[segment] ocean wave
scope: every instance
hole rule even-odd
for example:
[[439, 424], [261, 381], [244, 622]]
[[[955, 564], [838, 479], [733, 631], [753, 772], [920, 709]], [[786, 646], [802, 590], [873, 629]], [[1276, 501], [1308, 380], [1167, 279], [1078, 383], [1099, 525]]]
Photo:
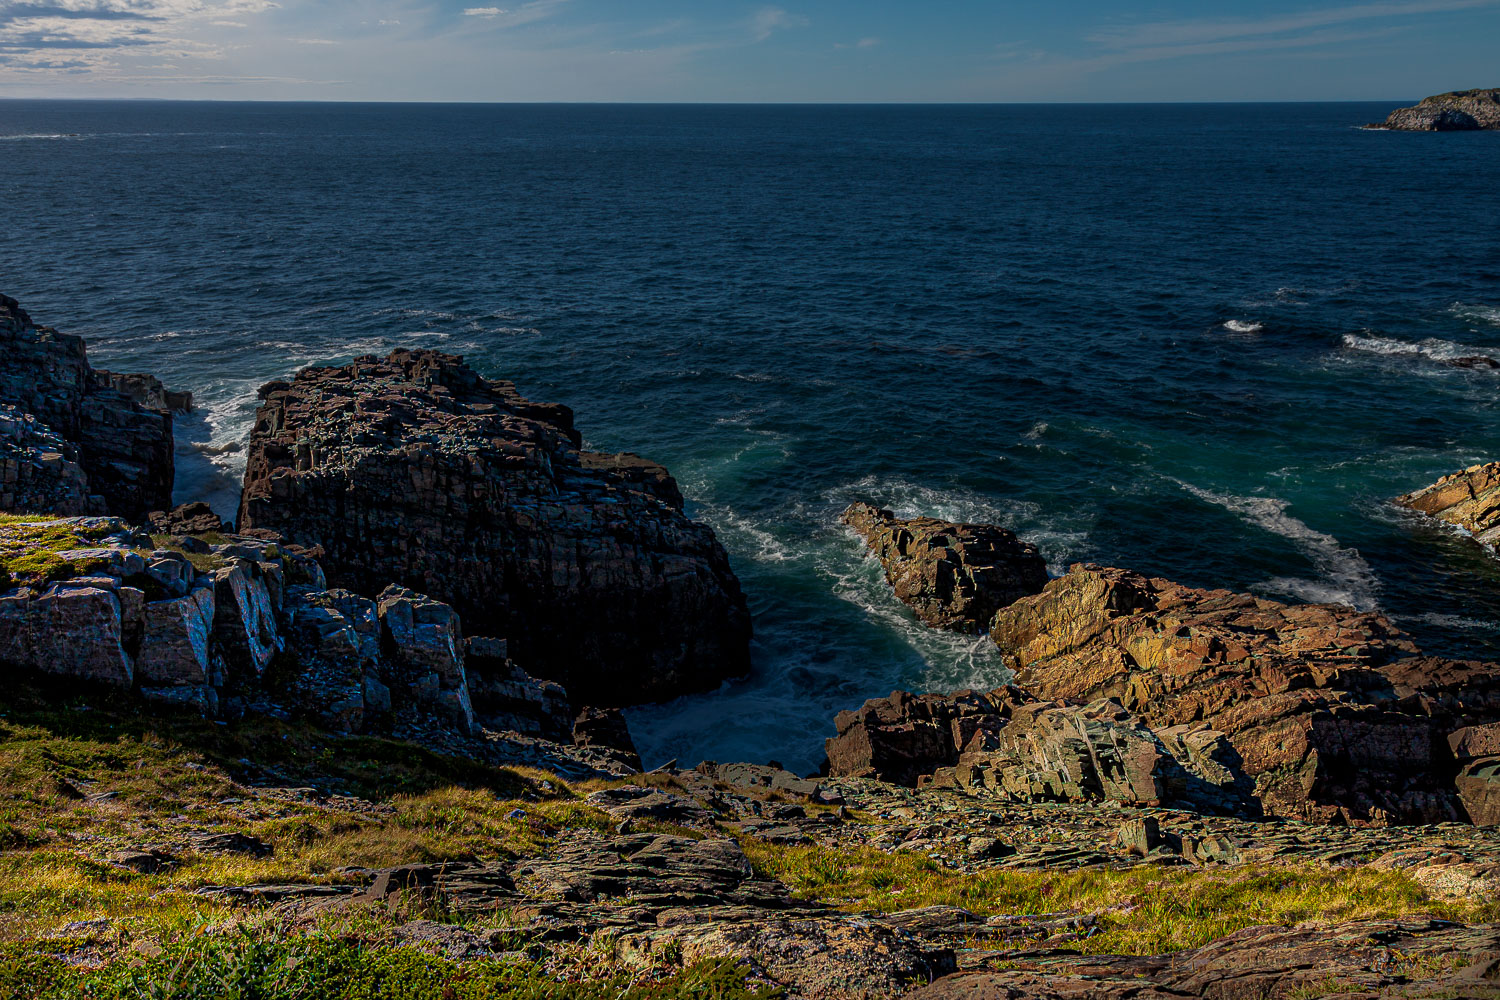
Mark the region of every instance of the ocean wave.
[[1345, 348], [1362, 352], [1391, 356], [1418, 356], [1445, 363], [1492, 358], [1487, 349], [1435, 338], [1429, 338], [1415, 342], [1365, 333], [1361, 334], [1345, 334], [1341, 340]]
[[1237, 320], [1232, 319], [1226, 321], [1222, 324], [1223, 328], [1234, 333], [1247, 334], [1258, 333], [1264, 331], [1264, 325], [1258, 322]]
[[1500, 326], [1500, 306], [1493, 306], [1477, 304], [1454, 303], [1448, 310], [1451, 314], [1463, 320], [1491, 325]]
[[1316, 530], [1287, 512], [1290, 505], [1287, 501], [1272, 497], [1247, 497], [1216, 493], [1180, 480], [1174, 480], [1185, 490], [1201, 500], [1224, 508], [1239, 515], [1250, 524], [1290, 541], [1310, 562], [1322, 576], [1317, 580], [1289, 577], [1276, 577], [1251, 588], [1313, 602], [1345, 604], [1360, 610], [1375, 610], [1378, 606], [1376, 596], [1380, 587], [1378, 577], [1356, 549], [1344, 547], [1335, 537]]
[[18, 134], [0, 135], [0, 141], [52, 140], [84, 139], [90, 136], [77, 133], [36, 133], [32, 134]]

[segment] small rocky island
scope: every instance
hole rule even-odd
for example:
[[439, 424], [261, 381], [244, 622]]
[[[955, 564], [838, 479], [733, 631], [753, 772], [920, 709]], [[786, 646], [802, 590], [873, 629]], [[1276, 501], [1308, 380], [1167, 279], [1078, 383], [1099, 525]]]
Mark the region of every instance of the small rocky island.
[[[328, 1000], [524, 996], [565, 1000], [1107, 998], [1500, 997], [1500, 665], [1428, 657], [1388, 618], [1335, 605], [1292, 605], [1085, 563], [1052, 580], [1036, 548], [999, 526], [912, 519], [863, 503], [844, 512], [901, 599], [929, 626], [990, 636], [1012, 667], [1013, 683], [991, 691], [892, 692], [831, 719], [825, 768], [803, 776], [764, 762], [672, 762], [644, 774], [619, 705], [709, 689], [749, 669], [746, 599], [711, 528], [692, 520], [667, 469], [635, 455], [587, 452], [565, 406], [534, 402], [444, 353], [404, 351], [301, 372], [263, 387], [236, 524], [197, 502], [171, 508], [173, 415], [192, 403], [151, 377], [93, 370], [81, 340], [34, 324], [13, 299], [0, 300], [0, 697], [0, 917], [0, 996], [32, 999], [245, 996]], [[1497, 470], [1481, 465], [1400, 500], [1492, 542]]]
[[1500, 88], [1457, 91], [1428, 97], [1415, 106], [1397, 109], [1382, 123], [1371, 124], [1368, 128], [1407, 131], [1459, 131], [1500, 130]]

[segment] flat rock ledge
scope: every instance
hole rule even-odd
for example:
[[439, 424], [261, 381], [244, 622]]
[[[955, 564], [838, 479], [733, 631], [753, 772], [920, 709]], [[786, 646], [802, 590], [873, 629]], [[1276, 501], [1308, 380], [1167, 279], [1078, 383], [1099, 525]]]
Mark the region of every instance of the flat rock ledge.
[[681, 495], [665, 468], [635, 456], [585, 452], [567, 407], [528, 401], [508, 382], [483, 379], [452, 355], [399, 350], [382, 359], [368, 355], [342, 367], [304, 369], [294, 379], [266, 384], [251, 437], [239, 525], [242, 530], [267, 530], [325, 551], [330, 583], [370, 597], [392, 581], [450, 604], [478, 633], [507, 637], [512, 654], [534, 674], [558, 681], [582, 702], [627, 705], [711, 689], [749, 670], [750, 617], [738, 582], [712, 530], [684, 515]]
[[1442, 478], [1436, 484], [1395, 499], [1397, 505], [1425, 514], [1463, 529], [1481, 543], [1492, 548], [1500, 541], [1500, 461], [1475, 466]]
[[855, 530], [880, 562], [895, 594], [929, 626], [982, 634], [997, 611], [1024, 597], [1039, 592], [1048, 580], [1046, 564], [1035, 546], [1021, 541], [1014, 533], [996, 526], [947, 522], [927, 517], [903, 519], [889, 511], [858, 501], [842, 512], [841, 521]]
[[1500, 129], [1500, 88], [1492, 88], [1451, 92], [1426, 98], [1416, 106], [1398, 109], [1392, 112], [1385, 121], [1369, 127], [1406, 131], [1468, 131]]

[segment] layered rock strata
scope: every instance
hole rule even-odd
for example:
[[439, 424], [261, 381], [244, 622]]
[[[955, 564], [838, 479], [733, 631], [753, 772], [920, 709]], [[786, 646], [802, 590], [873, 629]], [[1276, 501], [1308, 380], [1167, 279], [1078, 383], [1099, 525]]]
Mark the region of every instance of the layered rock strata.
[[[183, 402], [179, 394], [168, 393], [153, 379], [155, 394], [141, 376], [117, 376], [90, 368], [82, 338], [35, 325], [14, 299], [0, 295], [0, 349], [7, 361], [0, 375], [0, 403], [32, 417], [70, 447], [58, 452], [55, 442], [35, 441], [23, 446], [13, 434], [4, 457], [4, 482], [0, 482], [0, 494], [10, 494], [14, 509], [30, 513], [109, 513], [139, 522], [149, 510], [170, 507], [173, 478], [172, 415], [169, 407], [157, 408], [137, 402], [136, 393], [149, 405], [155, 400]], [[82, 486], [60, 486], [56, 502], [46, 506], [48, 491], [33, 488], [37, 480], [58, 478], [44, 467], [58, 463], [55, 454], [76, 465], [86, 477], [87, 496], [99, 498], [80, 505], [76, 497]], [[15, 453], [22, 446], [30, 453], [30, 464], [44, 466], [42, 473], [27, 475], [33, 486], [21, 496], [6, 486], [22, 482], [19, 467], [26, 461]]]
[[1430, 516], [1463, 529], [1484, 545], [1494, 547], [1500, 540], [1500, 461], [1475, 466], [1442, 478], [1435, 484], [1395, 499], [1398, 505]]
[[1372, 127], [1398, 130], [1421, 131], [1466, 131], [1500, 129], [1500, 88], [1450, 92], [1426, 98], [1417, 105], [1392, 111], [1384, 123]]
[[561, 682], [578, 701], [628, 705], [711, 688], [748, 670], [749, 615], [736, 578], [711, 530], [683, 515], [680, 493], [663, 468], [635, 457], [596, 455], [583, 451], [567, 407], [528, 402], [509, 383], [483, 379], [452, 355], [397, 350], [385, 358], [363, 357], [343, 367], [305, 369], [291, 381], [266, 384], [250, 443], [239, 529], [268, 530], [324, 550], [331, 583], [371, 597], [392, 581], [453, 605], [475, 633], [506, 638], [510, 654], [535, 673]]
[[1237, 758], [1234, 766], [1254, 784], [1254, 798], [1269, 815], [1355, 822], [1433, 822], [1463, 816], [1453, 791], [1447, 735], [1458, 728], [1500, 717], [1500, 669], [1494, 665], [1423, 658], [1414, 643], [1382, 616], [1335, 605], [1289, 605], [1232, 592], [1199, 590], [1123, 570], [1080, 564], [1041, 592], [998, 613], [990, 634], [1009, 658], [1017, 685], [1039, 698], [1084, 703], [1111, 697], [1157, 732], [1187, 725], [1223, 734]]
[[887, 511], [859, 501], [845, 510], [840, 519], [855, 530], [880, 562], [896, 595], [930, 626], [969, 632], [984, 632], [995, 612], [1021, 598], [1039, 592], [1048, 580], [1045, 562], [1034, 545], [1022, 542], [1009, 530], [989, 525], [953, 523], [925, 517], [902, 519]]

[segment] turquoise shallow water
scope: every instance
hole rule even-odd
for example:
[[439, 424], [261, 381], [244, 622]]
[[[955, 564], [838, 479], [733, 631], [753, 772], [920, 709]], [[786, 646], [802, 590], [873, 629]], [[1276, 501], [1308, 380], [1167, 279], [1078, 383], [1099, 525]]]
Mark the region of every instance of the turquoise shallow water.
[[1459, 537], [1396, 512], [1387, 498], [1498, 452], [1500, 372], [1447, 365], [1455, 357], [1500, 354], [1500, 134], [1413, 135], [1352, 129], [1403, 102], [1377, 105], [891, 107], [399, 106], [0, 102], [0, 182], [11, 230], [0, 255], [0, 286], [43, 321], [87, 336], [97, 364], [157, 373], [204, 404], [183, 426], [179, 494], [232, 508], [255, 386], [304, 365], [407, 344], [451, 350], [536, 397], [571, 404], [592, 447], [636, 450], [666, 463], [729, 549], [756, 616], [755, 675], [716, 694], [632, 711], [631, 723], [647, 759], [775, 759], [814, 768], [835, 711], [895, 688], [946, 689], [1004, 679], [986, 643], [923, 630], [892, 598], [836, 515], [853, 498], [916, 513], [1004, 523], [1040, 545], [1055, 572], [1082, 558], [1285, 599], [1336, 600], [1385, 611], [1435, 653], [1500, 656], [1500, 577], [1491, 558]]

